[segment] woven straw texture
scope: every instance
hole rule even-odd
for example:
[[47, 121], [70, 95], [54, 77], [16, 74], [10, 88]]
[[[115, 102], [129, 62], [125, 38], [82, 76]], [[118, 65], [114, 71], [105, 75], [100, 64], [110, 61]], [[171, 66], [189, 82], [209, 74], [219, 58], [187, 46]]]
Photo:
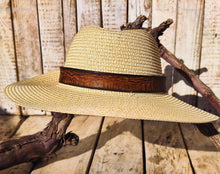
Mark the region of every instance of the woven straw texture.
[[[58, 83], [59, 79], [59, 71], [55, 71], [16, 83], [7, 86], [4, 93], [14, 102], [19, 105], [31, 108], [59, 112], [86, 115], [91, 115], [117, 117], [136, 119], [153, 120], [196, 123], [210, 122], [218, 119], [218, 117], [203, 111], [185, 103], [169, 95], [162, 93], [137, 93], [117, 92], [91, 89], [72, 86]], [[65, 66], [74, 68], [115, 73], [146, 75], [161, 75], [161, 70], [160, 59], [156, 44], [153, 39], [147, 32], [138, 30], [121, 31], [109, 31], [92, 26], [87, 27], [80, 31], [75, 38], [68, 54]]]
[[94, 26], [89, 26], [81, 30], [75, 37], [70, 47], [67, 57], [66, 64], [65, 66], [70, 67], [81, 69], [97, 71], [123, 74], [146, 75], [162, 75], [160, 58], [158, 49], [157, 45], [152, 36], [143, 30], [135, 30], [115, 31], [111, 31], [107, 30]]

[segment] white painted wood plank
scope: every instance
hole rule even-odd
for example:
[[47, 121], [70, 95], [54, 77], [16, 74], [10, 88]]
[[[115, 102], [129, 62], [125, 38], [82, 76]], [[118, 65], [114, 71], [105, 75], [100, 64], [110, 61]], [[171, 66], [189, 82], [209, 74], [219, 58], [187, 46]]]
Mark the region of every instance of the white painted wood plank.
[[[160, 38], [161, 43], [170, 51], [175, 54], [174, 50], [175, 46], [175, 42], [176, 22], [176, 12], [177, 0], [172, 0], [154, 1], [156, 0], [152, 1], [152, 28], [153, 28], [157, 26], [164, 21], [170, 18], [173, 19], [174, 23], [168, 28]], [[168, 63], [163, 59], [161, 59], [162, 69], [163, 72], [166, 77], [166, 89], [169, 93], [170, 95], [172, 92], [171, 88], [172, 84], [172, 70], [173, 72], [171, 65]]]
[[86, 116], [76, 116], [72, 121], [69, 127], [68, 128], [66, 132], [71, 131], [75, 133], [79, 136], [80, 140], [78, 145], [76, 146], [67, 145], [63, 147], [58, 151], [54, 154], [53, 154], [48, 157], [44, 158], [41, 162], [36, 165], [34, 171], [33, 169], [32, 174], [47, 173], [51, 173], [55, 174], [66, 173], [79, 174], [86, 173], [91, 154], [95, 144], [99, 129], [102, 119], [102, 117]]
[[[41, 57], [39, 37], [38, 26], [37, 10], [36, 5], [36, 0], [24, 1], [26, 0], [16, 0], [12, 1], [12, 11], [13, 17], [15, 42], [17, 62], [18, 72], [18, 77], [19, 81], [36, 76], [42, 74], [42, 70]], [[35, 110], [22, 107], [22, 115], [44, 114], [44, 112], [39, 110]]]
[[174, 20], [174, 23], [165, 31], [163, 36], [161, 37], [160, 38], [162, 44], [164, 44], [164, 46], [172, 52], [174, 52], [175, 35], [176, 21], [176, 12], [177, 0], [162, 0], [158, 1], [154, 0], [152, 2], [152, 27], [156, 27], [157, 26], [161, 23], [169, 18], [170, 18]]
[[120, 30], [120, 26], [123, 24], [126, 24], [127, 18], [127, 0], [102, 0], [102, 9], [103, 23], [103, 27], [106, 28], [114, 30]]
[[[200, 65], [200, 60], [202, 44], [202, 32], [204, 9], [204, 1], [187, 1], [178, 1], [178, 21], [176, 37], [176, 57], [183, 59], [184, 63], [191, 69], [197, 70]], [[212, 152], [216, 150], [216, 149], [209, 139], [201, 134], [196, 127], [190, 124], [181, 124], [181, 127], [190, 158], [192, 162], [193, 167], [196, 173], [218, 173], [220, 168], [218, 166], [220, 158], [218, 152]], [[196, 91], [191, 87], [187, 86], [185, 82], [182, 79], [181, 75], [175, 74], [174, 79], [173, 92], [177, 93], [181, 100], [193, 105], [196, 105]]]
[[17, 127], [19, 123], [20, 119], [20, 117], [18, 116], [13, 116], [1, 115], [0, 118], [0, 129], [1, 127], [0, 136], [0, 142], [2, 142], [7, 139], [13, 134]]
[[144, 15], [149, 18], [148, 19], [143, 25], [143, 27], [151, 27], [152, 23], [152, 1], [150, 0], [129, 0], [128, 3], [128, 22], [133, 22], [137, 17], [141, 15]]
[[92, 25], [101, 26], [101, 19], [100, 4], [100, 0], [77, 0], [77, 15], [78, 31], [85, 26]]
[[100, 173], [136, 173], [134, 174], [142, 173], [143, 171], [142, 137], [141, 128], [141, 121], [137, 120], [133, 120], [114, 118], [105, 118], [102, 130], [98, 144], [91, 167], [90, 172], [91, 174]]
[[77, 30], [76, 11], [76, 5], [75, 0], [63, 0], [63, 15], [64, 25], [65, 47], [65, 52], [67, 55], [68, 51], [68, 50], [75, 34]]
[[16, 68], [16, 63], [14, 51], [13, 35], [12, 22], [11, 18], [10, 1], [8, 0], [4, 0], [0, 1], [0, 113], [1, 115], [8, 114], [13, 114], [18, 115], [20, 114], [20, 110], [18, 106], [8, 100], [4, 94], [4, 88], [8, 85], [12, 83], [17, 81]]
[[181, 126], [181, 127], [184, 134], [184, 137], [188, 150], [195, 172], [196, 173], [216, 174], [220, 173], [220, 151], [216, 149], [216, 148], [213, 144], [208, 137], [205, 136], [200, 133], [197, 127], [191, 124], [185, 124]]
[[188, 174], [192, 173], [192, 171], [190, 165], [184, 145], [180, 131], [177, 124], [176, 123], [172, 123], [152, 121], [144, 121], [144, 133], [145, 141], [146, 163], [146, 172], [149, 173], [179, 173], [183, 174], [187, 173]]
[[64, 63], [64, 43], [62, 13], [62, 6], [61, 1], [39, 0], [38, 1], [38, 7], [40, 30], [40, 35], [42, 51], [43, 69], [44, 73], [59, 69], [59, 67], [63, 65]]
[[[204, 1], [198, 0], [190, 1], [192, 0], [179, 0], [178, 3], [178, 17], [177, 15], [178, 21], [176, 35], [176, 41], [175, 54], [178, 58], [183, 60], [185, 65], [189, 68], [195, 70], [199, 70], [201, 52], [202, 34], [203, 19]], [[176, 71], [174, 71], [174, 77], [173, 92], [177, 94], [181, 100], [193, 105], [196, 105], [196, 98], [197, 92], [190, 85], [185, 79], [185, 78]]]
[[40, 48], [39, 37], [38, 28], [38, 24], [36, 6], [36, 1], [34, 0], [27, 1], [23, 0], [16, 0], [12, 1], [12, 9], [14, 28], [15, 37], [15, 41], [17, 60], [18, 66], [19, 80], [23, 80], [38, 75], [42, 73], [41, 63]]
[[15, 135], [14, 137], [19, 137], [33, 134], [43, 130], [51, 120], [52, 118], [52, 116], [44, 116], [38, 115], [34, 115], [29, 117], [28, 117], [18, 130]]
[[[201, 63], [200, 67], [206, 67], [208, 71], [200, 75], [201, 80], [205, 82], [213, 91], [217, 96], [218, 97], [220, 97], [220, 9], [220, 1], [211, 0], [209, 1], [205, 1], [204, 24], [203, 32], [202, 45], [201, 59]], [[211, 107], [209, 103], [204, 100], [200, 98], [199, 98], [198, 102], [198, 106], [203, 109], [208, 111], [209, 112], [216, 113], [214, 109]]]
[[[220, 1], [209, 0], [211, 1], [205, 1], [204, 21], [203, 30], [202, 42], [201, 59], [200, 68], [206, 67], [208, 71], [201, 74], [200, 76], [201, 80], [207, 84], [214, 92], [220, 98], [220, 68], [219, 70], [220, 64], [220, 47], [219, 49], [220, 41], [220, 10], [219, 12], [220, 6]], [[196, 173], [205, 173], [216, 174], [220, 172], [220, 166], [219, 168], [220, 158], [220, 152], [216, 150], [216, 149], [210, 140], [206, 137], [201, 134], [195, 127], [191, 125], [190, 127], [182, 127], [186, 141], [187, 146], [189, 150], [189, 154]], [[208, 102], [199, 95], [198, 102], [198, 107], [212, 113], [216, 113], [214, 109], [210, 105]], [[216, 128], [220, 133], [220, 120], [213, 122]]]

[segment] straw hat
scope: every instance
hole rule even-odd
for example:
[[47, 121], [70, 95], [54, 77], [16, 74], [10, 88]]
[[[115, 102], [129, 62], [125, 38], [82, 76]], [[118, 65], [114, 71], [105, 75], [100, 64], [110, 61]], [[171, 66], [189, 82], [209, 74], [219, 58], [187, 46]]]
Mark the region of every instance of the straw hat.
[[71, 45], [66, 59], [65, 66], [56, 71], [48, 73], [32, 78], [9, 85], [5, 89], [5, 93], [9, 99], [19, 105], [26, 107], [42, 110], [75, 114], [104, 116], [137, 119], [182, 122], [200, 123], [214, 121], [218, 119], [218, 117], [187, 104], [169, 95], [164, 92], [164, 78], [162, 75], [159, 51], [156, 43], [152, 36], [143, 30], [112, 31], [93, 26], [87, 26], [78, 32]]

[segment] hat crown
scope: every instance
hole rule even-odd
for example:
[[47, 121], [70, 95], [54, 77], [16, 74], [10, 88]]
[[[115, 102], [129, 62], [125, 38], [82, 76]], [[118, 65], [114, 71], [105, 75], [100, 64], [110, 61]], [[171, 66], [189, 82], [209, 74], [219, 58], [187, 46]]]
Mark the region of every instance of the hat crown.
[[114, 31], [108, 30], [95, 26], [87, 26], [80, 30], [76, 35], [73, 40], [68, 53], [66, 60], [65, 66], [68, 67], [86, 70], [105, 72], [111, 73], [141, 75], [158, 76], [162, 76], [161, 64], [159, 52], [157, 45], [153, 37], [148, 33], [144, 30], [134, 30]]

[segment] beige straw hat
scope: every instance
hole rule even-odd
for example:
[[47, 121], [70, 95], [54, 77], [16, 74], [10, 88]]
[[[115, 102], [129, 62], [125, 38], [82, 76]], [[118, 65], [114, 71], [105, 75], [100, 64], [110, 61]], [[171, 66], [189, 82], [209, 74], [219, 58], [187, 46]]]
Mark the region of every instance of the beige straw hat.
[[[112, 31], [93, 26], [87, 26], [78, 32], [71, 45], [66, 59], [65, 66], [59, 70], [45, 74], [9, 85], [5, 89], [5, 93], [9, 99], [19, 105], [26, 107], [42, 110], [74, 114], [118, 117], [134, 119], [154, 120], [178, 122], [183, 122], [200, 123], [214, 121], [218, 119], [218, 117], [187, 104], [169, 95], [164, 92], [164, 79], [162, 75], [159, 51], [156, 43], [152, 36], [143, 30]], [[121, 79], [122, 84], [118, 83]]]

